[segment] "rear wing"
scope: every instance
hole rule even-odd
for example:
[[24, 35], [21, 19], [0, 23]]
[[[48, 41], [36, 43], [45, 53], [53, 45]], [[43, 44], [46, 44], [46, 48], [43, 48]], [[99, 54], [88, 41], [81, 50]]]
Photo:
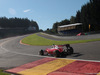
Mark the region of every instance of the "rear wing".
[[70, 44], [65, 44], [63, 45], [58, 45], [57, 44], [58, 48], [63, 48], [65, 45], [67, 48], [70, 47]]
[[63, 46], [70, 47], [70, 44], [66, 44], [62, 45], [57, 45], [59, 46]]

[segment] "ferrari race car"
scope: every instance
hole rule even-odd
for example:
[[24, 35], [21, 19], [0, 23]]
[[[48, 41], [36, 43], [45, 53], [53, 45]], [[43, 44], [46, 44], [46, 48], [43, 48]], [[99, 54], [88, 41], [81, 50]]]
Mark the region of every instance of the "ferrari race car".
[[73, 49], [70, 45], [71, 44], [58, 45], [54, 45], [54, 43], [52, 48], [48, 48], [44, 50], [41, 49], [39, 52], [40, 55], [52, 55], [56, 57], [61, 57], [73, 54], [74, 50]]

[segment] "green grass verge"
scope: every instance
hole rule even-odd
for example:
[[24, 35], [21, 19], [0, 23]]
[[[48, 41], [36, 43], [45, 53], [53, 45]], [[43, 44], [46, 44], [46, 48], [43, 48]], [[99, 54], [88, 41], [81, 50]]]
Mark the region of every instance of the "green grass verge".
[[45, 46], [54, 44], [58, 45], [63, 44], [69, 44], [82, 43], [91, 42], [96, 41], [100, 41], [100, 37], [99, 39], [92, 39], [86, 40], [82, 40], [68, 41], [57, 41], [44, 38], [39, 36], [35, 34], [34, 34], [32, 35], [31, 35], [23, 39], [22, 38], [22, 43], [28, 44], [31, 45], [41, 46]]
[[3, 70], [0, 70], [0, 75], [10, 75], [12, 74], [4, 73]]

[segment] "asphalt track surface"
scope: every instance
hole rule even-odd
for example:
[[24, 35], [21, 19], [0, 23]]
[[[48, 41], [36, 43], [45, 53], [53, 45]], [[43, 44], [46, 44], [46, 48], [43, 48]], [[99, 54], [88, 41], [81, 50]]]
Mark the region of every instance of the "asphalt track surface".
[[[38, 53], [40, 49], [44, 49], [49, 47], [51, 46], [36, 46], [24, 45], [19, 43], [21, 39], [29, 35], [24, 35], [26, 36], [20, 36], [14, 37], [3, 39], [0, 40], [0, 68], [7, 69], [13, 68], [24, 64], [38, 60], [43, 58], [48, 57], [48, 56], [42, 56], [38, 55]], [[74, 54], [70, 55], [72, 56], [68, 56], [64, 59], [68, 58], [75, 59], [89, 60], [100, 61], [100, 41], [96, 41], [96, 42], [83, 43], [77, 44], [71, 44], [71, 45], [74, 49]], [[53, 57], [51, 56], [49, 56], [49, 57]], [[100, 36], [99, 34], [98, 36]]]
[[100, 34], [87, 35], [75, 36], [59, 36], [51, 35], [44, 33], [37, 33], [37, 35], [38, 35], [45, 38], [53, 40], [57, 40], [60, 41], [58, 40], [67, 41], [80, 40], [84, 40], [93, 39], [100, 38]]

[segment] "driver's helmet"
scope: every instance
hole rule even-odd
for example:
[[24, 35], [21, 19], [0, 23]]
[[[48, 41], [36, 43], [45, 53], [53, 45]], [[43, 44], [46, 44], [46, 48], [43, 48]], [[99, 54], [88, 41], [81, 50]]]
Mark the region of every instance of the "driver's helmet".
[[53, 45], [52, 44], [53, 48], [58, 49], [58, 46], [54, 44]]
[[55, 44], [53, 44], [52, 47], [55, 48]]
[[52, 48], [58, 49], [58, 45], [54, 45], [54, 47]]

